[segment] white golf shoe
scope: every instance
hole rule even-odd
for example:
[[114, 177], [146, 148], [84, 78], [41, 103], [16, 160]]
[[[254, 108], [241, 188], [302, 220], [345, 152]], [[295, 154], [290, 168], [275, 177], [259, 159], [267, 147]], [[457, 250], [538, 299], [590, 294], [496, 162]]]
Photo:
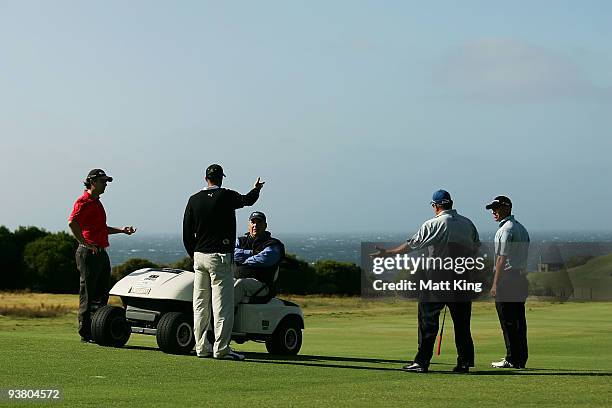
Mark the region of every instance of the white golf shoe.
[[497, 362], [492, 362], [491, 365], [494, 368], [515, 368], [515, 366], [504, 358], [501, 361]]
[[214, 358], [218, 359], [229, 360], [237, 361], [241, 361], [245, 360], [245, 356], [242, 354], [237, 353], [233, 350], [229, 349], [231, 350], [227, 353], [221, 356], [217, 357]]

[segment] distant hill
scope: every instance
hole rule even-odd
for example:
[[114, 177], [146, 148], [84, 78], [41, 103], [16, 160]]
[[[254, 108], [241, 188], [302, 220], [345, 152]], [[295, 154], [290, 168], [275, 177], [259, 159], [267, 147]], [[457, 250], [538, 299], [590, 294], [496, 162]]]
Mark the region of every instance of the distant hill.
[[574, 293], [573, 297], [577, 299], [594, 300], [612, 300], [612, 254], [592, 258], [583, 265], [569, 269], [568, 274], [572, 283]]

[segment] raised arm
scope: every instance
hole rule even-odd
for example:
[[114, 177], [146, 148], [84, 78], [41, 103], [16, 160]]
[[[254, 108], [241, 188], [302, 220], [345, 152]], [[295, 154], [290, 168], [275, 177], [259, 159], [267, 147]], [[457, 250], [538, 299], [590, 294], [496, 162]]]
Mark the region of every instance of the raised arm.
[[246, 206], [251, 206], [259, 199], [260, 191], [265, 183], [261, 181], [259, 177], [258, 177], [254, 185], [253, 189], [246, 194], [247, 195], [243, 195], [236, 193], [234, 201], [234, 208], [238, 209]]

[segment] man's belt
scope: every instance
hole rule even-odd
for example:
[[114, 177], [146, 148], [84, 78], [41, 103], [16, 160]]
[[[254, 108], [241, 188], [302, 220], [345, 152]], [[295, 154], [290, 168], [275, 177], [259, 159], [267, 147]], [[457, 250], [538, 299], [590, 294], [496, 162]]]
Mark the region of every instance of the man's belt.
[[[105, 251], [107, 250], [103, 247], [96, 246], [94, 245], [98, 251]], [[89, 249], [89, 247], [83, 244], [79, 244], [79, 247], [83, 247], [84, 248]]]

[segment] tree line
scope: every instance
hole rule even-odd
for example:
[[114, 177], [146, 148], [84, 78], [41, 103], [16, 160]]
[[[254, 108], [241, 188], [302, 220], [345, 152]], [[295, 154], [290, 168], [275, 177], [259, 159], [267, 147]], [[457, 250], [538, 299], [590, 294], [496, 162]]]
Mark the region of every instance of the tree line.
[[[20, 227], [12, 232], [4, 226], [0, 226], [0, 290], [28, 290], [52, 293], [79, 293], [79, 275], [76, 265], [75, 253], [78, 243], [70, 234], [63, 232], [52, 233], [37, 227]], [[278, 293], [305, 295], [310, 294], [360, 295], [360, 286], [361, 268], [353, 263], [324, 260], [310, 264], [288, 253], [279, 266], [279, 276], [277, 282]], [[131, 259], [112, 268], [112, 277], [113, 283], [135, 270], [148, 267], [167, 267], [186, 270], [193, 270], [193, 262], [188, 256], [176, 262], [162, 266], [145, 259]]]

